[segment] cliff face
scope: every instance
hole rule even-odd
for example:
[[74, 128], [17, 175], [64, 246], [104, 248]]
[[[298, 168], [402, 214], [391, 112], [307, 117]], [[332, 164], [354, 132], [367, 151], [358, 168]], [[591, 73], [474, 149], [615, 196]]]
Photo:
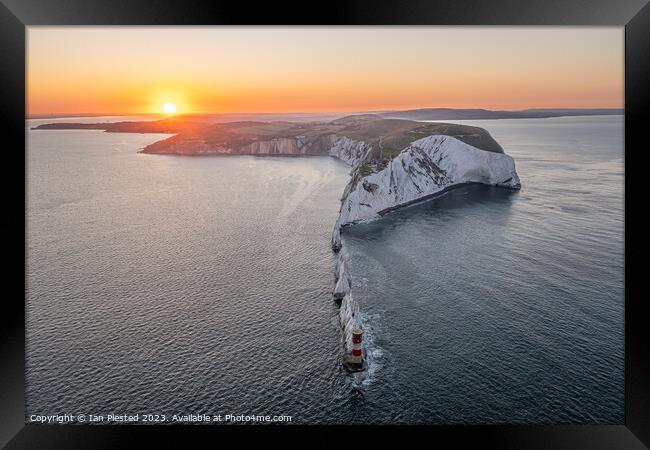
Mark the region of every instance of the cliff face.
[[265, 155], [303, 155], [308, 156], [329, 155], [337, 158], [345, 162], [354, 168], [363, 162], [371, 148], [371, 146], [361, 141], [357, 141], [343, 136], [329, 135], [324, 136], [308, 137], [300, 136], [293, 138], [280, 138], [264, 141], [258, 141], [242, 147], [236, 151], [236, 154]]
[[366, 159], [372, 149], [372, 146], [362, 141], [353, 140], [346, 137], [339, 137], [334, 142], [332, 146], [329, 150], [329, 155], [337, 158], [352, 166], [352, 171], [356, 170]]
[[329, 150], [334, 144], [336, 137], [330, 135], [326, 136], [319, 136], [312, 138], [310, 137], [298, 136], [294, 138], [277, 138], [269, 140], [259, 141], [243, 146], [236, 151], [236, 154], [261, 155], [292, 155], [301, 156], [314, 155], [327, 155]]
[[335, 157], [355, 168], [363, 162], [371, 150], [371, 146], [365, 142], [331, 134], [315, 136], [301, 136], [281, 138], [276, 138], [255, 141], [239, 147], [211, 144], [202, 139], [180, 138], [176, 136], [149, 145], [143, 152], [147, 153], [206, 156], [213, 155], [304, 156], [330, 156]]
[[456, 185], [471, 183], [479, 183], [510, 188], [520, 188], [520, 183], [513, 160], [507, 154], [482, 151], [451, 137], [438, 135], [424, 138], [413, 142], [382, 169], [369, 175], [353, 177], [344, 192], [338, 224], [340, 226], [379, 217], [383, 214], [399, 206], [411, 203], [443, 191]]

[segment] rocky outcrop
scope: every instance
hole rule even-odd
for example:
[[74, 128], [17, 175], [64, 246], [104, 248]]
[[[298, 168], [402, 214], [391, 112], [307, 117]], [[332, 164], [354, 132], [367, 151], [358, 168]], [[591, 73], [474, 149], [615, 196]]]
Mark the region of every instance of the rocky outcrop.
[[332, 239], [333, 248], [340, 248], [340, 227], [346, 225], [377, 218], [394, 209], [425, 199], [454, 187], [470, 183], [479, 183], [516, 189], [520, 187], [520, 181], [515, 169], [514, 159], [505, 154], [480, 150], [450, 136], [434, 135], [413, 142], [403, 150], [382, 169], [364, 176], [353, 176], [344, 192], [339, 216]]
[[355, 329], [361, 329], [362, 327], [360, 309], [359, 305], [353, 298], [352, 293], [348, 293], [343, 297], [339, 311], [339, 318], [343, 332], [344, 348], [346, 353], [350, 353], [352, 344], [352, 331]]
[[333, 143], [333, 144], [329, 150], [329, 155], [337, 158], [352, 166], [352, 171], [356, 170], [366, 159], [372, 149], [372, 146], [362, 141], [358, 141], [345, 137], [338, 137]]
[[351, 290], [352, 283], [348, 268], [347, 258], [342, 251], [337, 257], [334, 270], [335, 280], [335, 286], [333, 295], [336, 300], [341, 302], [339, 312], [339, 319], [343, 333], [342, 335], [346, 355], [351, 351], [352, 329], [361, 329], [361, 315], [359, 306], [353, 298]]
[[352, 285], [351, 280], [347, 267], [347, 261], [343, 254], [339, 253], [335, 270], [335, 282], [336, 282], [334, 290], [333, 295], [336, 300], [341, 301], [345, 296], [351, 292]]
[[331, 246], [333, 250], [333, 251], [338, 252], [342, 248], [341, 233], [341, 227], [338, 220], [335, 224], [331, 239]]

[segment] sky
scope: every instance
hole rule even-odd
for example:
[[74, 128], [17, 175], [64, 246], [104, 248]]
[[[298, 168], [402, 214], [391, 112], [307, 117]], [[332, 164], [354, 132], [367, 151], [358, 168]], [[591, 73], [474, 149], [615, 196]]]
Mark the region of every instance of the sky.
[[349, 112], [434, 107], [502, 109], [511, 110], [531, 108], [591, 108], [624, 107], [624, 29], [620, 27], [210, 27], [48, 27], [30, 26], [27, 30], [27, 114], [110, 113], [121, 114], [160, 113], [165, 103], [173, 103], [179, 113]]

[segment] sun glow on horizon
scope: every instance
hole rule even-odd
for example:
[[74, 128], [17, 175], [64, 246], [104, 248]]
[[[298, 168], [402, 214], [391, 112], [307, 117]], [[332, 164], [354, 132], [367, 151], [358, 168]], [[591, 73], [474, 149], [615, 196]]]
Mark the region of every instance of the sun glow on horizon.
[[163, 112], [166, 114], [174, 114], [177, 112], [177, 108], [175, 104], [170, 102], [166, 102], [163, 106]]

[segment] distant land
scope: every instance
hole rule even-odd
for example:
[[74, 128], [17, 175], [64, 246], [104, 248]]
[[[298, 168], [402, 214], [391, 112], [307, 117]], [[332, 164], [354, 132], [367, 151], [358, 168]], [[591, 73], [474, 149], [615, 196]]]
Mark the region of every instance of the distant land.
[[498, 110], [474, 109], [430, 108], [424, 108], [401, 111], [390, 111], [378, 113], [385, 118], [392, 118], [414, 120], [474, 120], [497, 119], [538, 118], [546, 118], [568, 116], [616, 115], [620, 115], [624, 114], [624, 109], [618, 108], [584, 109], [563, 108], [545, 109], [529, 109], [516, 111]]
[[[566, 108], [543, 108], [519, 110], [458, 109], [450, 108], [418, 108], [420, 109], [370, 111], [354, 113], [329, 112], [325, 113], [210, 113], [185, 114], [182, 116], [218, 122], [249, 120], [273, 121], [280, 120], [305, 121], [333, 119], [348, 114], [361, 114], [368, 113], [378, 115], [384, 118], [395, 118], [413, 120], [475, 120], [498, 119], [531, 118], [544, 118], [568, 116], [617, 115], [624, 115], [624, 108], [600, 108], [594, 109]], [[154, 114], [141, 113], [137, 114], [99, 113], [76, 113], [54, 114], [30, 114], [27, 119], [48, 119], [82, 117], [131, 116], [158, 116]]]
[[412, 141], [435, 134], [451, 136], [482, 150], [504, 153], [499, 144], [482, 128], [447, 123], [425, 122], [401, 119], [388, 119], [376, 114], [357, 114], [329, 121], [292, 122], [281, 120], [267, 122], [257, 121], [215, 122], [204, 117], [190, 116], [174, 117], [162, 120], [89, 123], [59, 122], [37, 125], [34, 130], [101, 130], [114, 133], [151, 133], [174, 134], [170, 137], [153, 143], [143, 148], [143, 153], [173, 154], [188, 156], [226, 155], [238, 154], [253, 155], [329, 155], [334, 142], [343, 137], [364, 144], [364, 154], [368, 159], [385, 162], [393, 158]]
[[148, 114], [144, 113], [134, 114], [104, 113], [51, 113], [47, 114], [43, 113], [44, 114], [28, 114], [27, 119], [47, 119], [70, 118], [100, 117], [123, 116], [150, 116], [156, 114]]

